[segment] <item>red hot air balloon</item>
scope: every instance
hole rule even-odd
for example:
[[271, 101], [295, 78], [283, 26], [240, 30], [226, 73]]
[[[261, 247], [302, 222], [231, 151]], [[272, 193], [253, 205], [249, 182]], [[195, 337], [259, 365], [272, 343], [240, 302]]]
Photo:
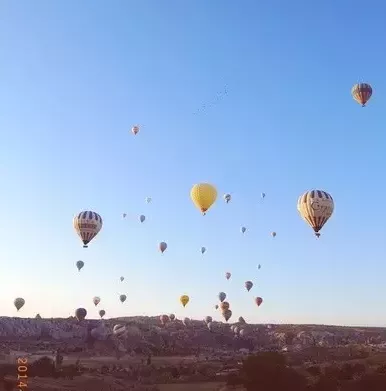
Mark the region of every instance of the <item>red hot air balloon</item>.
[[258, 307], [259, 306], [262, 304], [263, 300], [261, 297], [257, 297], [256, 296], [255, 301]]

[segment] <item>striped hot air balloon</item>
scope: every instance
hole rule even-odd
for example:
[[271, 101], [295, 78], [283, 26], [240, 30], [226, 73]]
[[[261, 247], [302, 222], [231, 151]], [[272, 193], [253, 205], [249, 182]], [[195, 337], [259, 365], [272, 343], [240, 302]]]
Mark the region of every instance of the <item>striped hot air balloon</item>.
[[81, 211], [78, 215], [74, 217], [73, 222], [74, 227], [77, 233], [80, 237], [84, 245], [83, 247], [87, 248], [88, 243], [98, 234], [102, 227], [103, 223], [102, 219], [100, 215], [92, 211]]
[[324, 191], [320, 190], [312, 190], [305, 193], [298, 198], [297, 208], [302, 218], [311, 226], [314, 231], [316, 236], [319, 238], [320, 234], [319, 232], [331, 216], [334, 210], [334, 203], [333, 199], [330, 194]]
[[353, 99], [364, 107], [372, 95], [372, 88], [369, 84], [365, 83], [358, 83], [353, 86], [351, 92]]

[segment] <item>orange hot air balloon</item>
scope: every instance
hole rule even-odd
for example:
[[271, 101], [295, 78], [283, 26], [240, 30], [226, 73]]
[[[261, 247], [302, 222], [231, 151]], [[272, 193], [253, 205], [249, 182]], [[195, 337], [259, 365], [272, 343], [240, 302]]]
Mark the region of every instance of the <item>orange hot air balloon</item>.
[[224, 301], [219, 304], [221, 305], [219, 305], [221, 310], [224, 311], [228, 310], [230, 306], [228, 302], [226, 301]]
[[257, 297], [256, 296], [255, 301], [258, 307], [259, 306], [262, 304], [263, 300], [261, 297]]
[[371, 97], [372, 95], [372, 88], [369, 84], [365, 83], [358, 83], [353, 86], [351, 92], [352, 95], [354, 100], [358, 103], [362, 105], [364, 108], [366, 104]]

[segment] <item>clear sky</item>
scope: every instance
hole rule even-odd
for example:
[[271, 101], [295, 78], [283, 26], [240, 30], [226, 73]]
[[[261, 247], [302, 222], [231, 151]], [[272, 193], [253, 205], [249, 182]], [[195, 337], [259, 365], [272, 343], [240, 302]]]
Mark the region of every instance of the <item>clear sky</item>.
[[[385, 192], [386, 23], [384, 1], [316, 1], [144, 0], [101, 1], [89, 0], [4, 1], [0, 2], [0, 112], [1, 236], [0, 315], [16, 316], [12, 299], [21, 295], [27, 301], [19, 316], [69, 316], [78, 307], [85, 307], [93, 318], [99, 309], [105, 309], [108, 317], [169, 313], [197, 318], [212, 315], [217, 321], [222, 318], [214, 309], [219, 290], [227, 293], [235, 321], [241, 314], [249, 322], [386, 325], [385, 212], [380, 204]], [[296, 204], [298, 195], [311, 188], [321, 188], [334, 196], [336, 210], [317, 241], [310, 228], [298, 215]], [[72, 217], [81, 210], [96, 210], [104, 219], [103, 229], [86, 251], [72, 228]], [[192, 205], [189, 194], [192, 184], [207, 181], [216, 185], [220, 198], [204, 218]], [[367, 107], [362, 109], [350, 96], [351, 85], [360, 81], [371, 83], [375, 92]], [[178, 301], [180, 294], [189, 294], [192, 300], [184, 310]], [[163, 256], [157, 251], [158, 241], [166, 241], [169, 247]], [[226, 206], [221, 197], [226, 192], [232, 193], [233, 201]], [[141, 131], [136, 137], [130, 133], [131, 125], [139, 123]], [[244, 282], [250, 278], [256, 285], [247, 294]], [[79, 274], [74, 263], [81, 258], [86, 265]], [[96, 294], [103, 299], [95, 310], [91, 300]], [[262, 296], [265, 302], [258, 309], [252, 298]], [[123, 306], [117, 298], [123, 292], [129, 297]], [[148, 218], [143, 225], [137, 221], [140, 213]], [[231, 281], [225, 281], [224, 272], [232, 272]], [[248, 230], [244, 237], [239, 230], [244, 224]], [[201, 245], [208, 247], [205, 256], [200, 253]], [[150, 205], [144, 202], [148, 196], [154, 200]], [[206, 110], [193, 114], [205, 104]], [[263, 203], [260, 192], [267, 193]]]

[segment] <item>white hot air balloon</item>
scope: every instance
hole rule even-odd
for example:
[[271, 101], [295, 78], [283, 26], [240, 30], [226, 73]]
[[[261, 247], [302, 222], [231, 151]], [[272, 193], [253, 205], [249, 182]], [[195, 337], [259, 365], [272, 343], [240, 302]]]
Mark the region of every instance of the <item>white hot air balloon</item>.
[[311, 227], [314, 231], [316, 236], [318, 237], [321, 236], [319, 232], [331, 216], [334, 210], [334, 203], [333, 199], [330, 194], [324, 191], [320, 190], [312, 190], [305, 193], [298, 198], [297, 208], [301, 216]]
[[81, 211], [78, 215], [74, 217], [73, 222], [74, 227], [77, 233], [80, 237], [83, 243], [83, 247], [86, 248], [88, 247], [88, 243], [98, 234], [102, 227], [103, 223], [102, 219], [100, 215], [92, 211]]

